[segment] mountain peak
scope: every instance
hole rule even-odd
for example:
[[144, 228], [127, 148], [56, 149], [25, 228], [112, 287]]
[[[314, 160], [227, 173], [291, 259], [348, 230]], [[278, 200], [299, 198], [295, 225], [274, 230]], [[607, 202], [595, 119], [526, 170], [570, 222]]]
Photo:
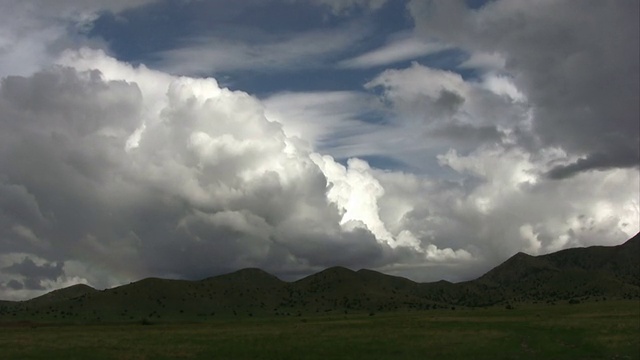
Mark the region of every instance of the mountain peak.
[[341, 266], [335, 266], [328, 268], [321, 272], [340, 273], [354, 273], [356, 272], [348, 268]]
[[245, 268], [228, 274], [226, 275], [245, 276], [256, 276], [261, 277], [265, 276], [270, 277], [275, 277], [275, 276], [261, 269], [252, 267], [250, 268]]

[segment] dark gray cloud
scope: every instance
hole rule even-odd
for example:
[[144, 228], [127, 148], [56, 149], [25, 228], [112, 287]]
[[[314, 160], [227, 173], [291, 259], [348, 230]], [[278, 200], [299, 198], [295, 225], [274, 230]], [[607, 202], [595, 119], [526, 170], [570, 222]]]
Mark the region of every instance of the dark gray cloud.
[[634, 155], [633, 150], [630, 150], [619, 153], [591, 153], [585, 158], [580, 159], [573, 163], [566, 165], [557, 165], [547, 172], [547, 176], [553, 179], [563, 179], [573, 176], [578, 173], [589, 170], [605, 170], [613, 168], [637, 167], [640, 161], [640, 155], [632, 156]]
[[457, 93], [443, 88], [434, 103], [435, 107], [439, 110], [445, 114], [449, 115], [454, 114], [465, 101], [464, 97]]
[[503, 135], [495, 126], [488, 125], [482, 126], [474, 126], [470, 124], [458, 123], [460, 122], [453, 122], [444, 124], [435, 128], [429, 132], [429, 135], [434, 137], [447, 139], [451, 141], [459, 142], [463, 142], [469, 145], [472, 143], [477, 145], [474, 148], [479, 144], [490, 143], [500, 143]]
[[5, 285], [8, 287], [13, 290], [21, 290], [24, 288], [24, 284], [14, 279], [12, 279]]
[[489, 53], [497, 52], [506, 59], [506, 70], [514, 75], [514, 82], [525, 94], [534, 111], [533, 129], [544, 146], [560, 146], [568, 153], [587, 158], [563, 170], [559, 168], [550, 176], [563, 177], [592, 169], [637, 166], [639, 162], [638, 151], [640, 79], [638, 1], [597, 1], [582, 3], [579, 7], [571, 1], [538, 2], [516, 1], [492, 1], [478, 10], [468, 10], [462, 1], [425, 1], [415, 0], [408, 4], [418, 29], [426, 35], [460, 44], [468, 50]]
[[60, 262], [53, 264], [49, 264], [37, 265], [30, 257], [25, 257], [21, 263], [15, 263], [10, 266], [4, 268], [3, 270], [9, 273], [21, 275], [28, 278], [45, 279], [55, 280], [64, 275], [63, 267], [64, 263]]
[[0, 270], [6, 273], [21, 276], [22, 282], [13, 279], [5, 285], [15, 290], [27, 289], [28, 290], [43, 290], [47, 289], [42, 285], [42, 280], [49, 280], [54, 282], [65, 275], [63, 268], [64, 264], [63, 262], [51, 263], [45, 263], [41, 265], [36, 264], [30, 257], [25, 257], [21, 262], [17, 262]]
[[28, 191], [24, 186], [13, 184], [8, 184], [6, 180], [0, 180], [0, 211], [2, 211], [2, 218], [14, 222], [20, 222], [34, 224], [41, 226], [47, 222], [45, 217], [42, 213], [36, 200]]

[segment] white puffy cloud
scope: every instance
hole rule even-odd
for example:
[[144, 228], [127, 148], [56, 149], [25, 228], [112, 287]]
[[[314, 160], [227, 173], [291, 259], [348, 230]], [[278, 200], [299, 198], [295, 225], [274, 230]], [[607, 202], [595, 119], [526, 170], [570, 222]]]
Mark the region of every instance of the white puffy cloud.
[[484, 74], [480, 79], [466, 80], [460, 75], [454, 72], [430, 68], [415, 62], [407, 68], [385, 70], [364, 85], [366, 89], [377, 92], [381, 103], [385, 104], [392, 120], [391, 125], [380, 130], [380, 138], [371, 141], [386, 155], [399, 159], [417, 169], [434, 171], [434, 164], [425, 164], [430, 158], [435, 159], [436, 155], [451, 148], [466, 152], [476, 148], [481, 144], [509, 143], [521, 137], [526, 137], [530, 126], [530, 108], [523, 95], [515, 86], [508, 77], [490, 73]]
[[[463, 204], [474, 213], [473, 217], [491, 224], [490, 236], [498, 236], [494, 231], [509, 231], [513, 243], [505, 242], [503, 251], [510, 253], [517, 249], [525, 249], [534, 254], [554, 251], [568, 246], [593, 245], [611, 239], [628, 237], [636, 233], [639, 227], [637, 210], [632, 210], [637, 204], [639, 176], [636, 171], [629, 169], [620, 169], [607, 172], [586, 173], [562, 182], [547, 179], [544, 174], [554, 161], [565, 156], [555, 151], [544, 151], [536, 156], [519, 149], [507, 149], [495, 146], [475, 151], [467, 156], [461, 156], [452, 151], [440, 157], [441, 164], [451, 167], [459, 173], [478, 180], [467, 192]], [[569, 238], [571, 243], [557, 244]], [[531, 241], [534, 233], [537, 242]]]
[[392, 247], [396, 246], [394, 239], [380, 219], [377, 203], [378, 198], [384, 195], [384, 190], [379, 183], [372, 175], [367, 163], [358, 159], [350, 159], [347, 167], [337, 163], [329, 156], [321, 157], [314, 153], [311, 158], [320, 168], [327, 178], [329, 185], [327, 196], [328, 200], [337, 206], [342, 217], [340, 224], [347, 227], [363, 225], [373, 233], [378, 240], [388, 242]]
[[[638, 204], [640, 176], [637, 171], [626, 169], [586, 173], [561, 181], [547, 179], [545, 172], [559, 159], [564, 159], [565, 154], [550, 149], [538, 154], [531, 154], [521, 149], [493, 145], [481, 147], [467, 155], [461, 155], [453, 150], [438, 156], [441, 164], [455, 171], [455, 180], [434, 180], [410, 174], [375, 170], [374, 176], [385, 192], [377, 201], [381, 220], [391, 232], [408, 231], [421, 241], [420, 248], [425, 250], [431, 260], [402, 271], [424, 279], [435, 280], [443, 274], [459, 279], [488, 269], [520, 250], [534, 255], [547, 253], [570, 247], [594, 245], [615, 245], [635, 234], [640, 229]], [[464, 264], [462, 269], [443, 266], [434, 268], [434, 259], [446, 259], [454, 254], [460, 259], [471, 259], [453, 264]]]
[[[99, 52], [86, 49], [78, 52], [69, 51], [61, 57], [59, 66], [27, 77], [13, 76], [5, 78], [0, 88], [2, 191], [10, 196], [3, 196], [0, 219], [8, 230], [2, 241], [2, 251], [29, 253], [60, 264], [72, 261], [90, 270], [91, 264], [101, 272], [88, 275], [96, 286], [112, 285], [114, 273], [121, 282], [150, 275], [196, 277], [247, 266], [259, 266], [272, 271], [300, 271], [337, 264], [372, 267], [398, 260], [392, 249], [398, 246], [376, 218], [376, 210], [361, 206], [370, 200], [369, 184], [376, 184], [367, 165], [354, 159], [355, 166], [329, 178], [308, 148], [296, 146], [301, 140], [288, 138], [279, 123], [267, 120], [261, 102], [247, 94], [218, 87], [216, 80], [174, 77], [142, 67], [133, 68]], [[348, 184], [340, 196], [350, 197], [346, 205], [334, 195], [344, 181]], [[341, 166], [328, 157], [322, 162], [327, 169]], [[354, 221], [364, 222], [364, 226], [347, 226]]]
[[523, 96], [511, 81], [507, 77], [503, 77], [489, 73], [479, 81], [467, 81], [460, 75], [454, 72], [430, 68], [415, 62], [410, 66], [403, 69], [389, 69], [384, 71], [364, 85], [368, 89], [374, 89], [379, 88], [383, 90], [382, 97], [385, 102], [390, 103], [401, 116], [407, 121], [417, 121], [424, 123], [450, 122], [454, 120], [475, 125], [491, 125], [512, 126], [517, 125], [522, 119], [526, 111], [525, 104], [516, 104], [512, 102], [523, 100]]

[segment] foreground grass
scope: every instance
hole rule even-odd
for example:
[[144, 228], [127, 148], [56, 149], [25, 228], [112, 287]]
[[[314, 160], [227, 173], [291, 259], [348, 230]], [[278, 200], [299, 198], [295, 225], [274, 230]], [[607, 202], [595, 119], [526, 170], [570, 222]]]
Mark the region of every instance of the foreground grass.
[[89, 325], [31, 324], [0, 324], [0, 357], [4, 359], [176, 359], [184, 358], [223, 359], [516, 359], [640, 359], [640, 304], [636, 301], [625, 301], [549, 306], [521, 306], [513, 310], [498, 309], [448, 310], [387, 314], [310, 317], [220, 319], [197, 323], [170, 323], [145, 326], [138, 324]]

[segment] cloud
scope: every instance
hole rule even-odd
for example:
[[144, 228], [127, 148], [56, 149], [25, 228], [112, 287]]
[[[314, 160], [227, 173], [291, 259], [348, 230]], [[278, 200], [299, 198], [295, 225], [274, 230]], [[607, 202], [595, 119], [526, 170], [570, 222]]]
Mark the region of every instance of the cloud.
[[455, 142], [461, 141], [478, 143], [480, 144], [489, 142], [500, 143], [504, 134], [498, 130], [495, 126], [486, 125], [477, 127], [469, 124], [457, 123], [453, 123], [444, 125], [436, 128], [430, 132], [430, 136], [437, 138], [443, 138]]
[[424, 157], [424, 151], [430, 149], [434, 157], [433, 150], [442, 151], [444, 146], [451, 146], [463, 150], [471, 150], [486, 142], [493, 143], [509, 142], [511, 137], [529, 126], [530, 109], [517, 89], [508, 79], [489, 73], [478, 80], [466, 80], [460, 75], [454, 72], [430, 68], [414, 62], [407, 68], [386, 70], [365, 84], [365, 88], [380, 93], [381, 102], [387, 104], [395, 116], [402, 137], [413, 139], [404, 143], [421, 145], [419, 156]]
[[440, 52], [449, 48], [449, 46], [436, 42], [431, 42], [423, 40], [419, 38], [403, 36], [392, 40], [382, 47], [350, 59], [340, 61], [338, 65], [345, 68], [367, 68], [392, 64], [396, 62], [410, 60], [420, 57]]
[[528, 100], [533, 109], [532, 130], [544, 146], [558, 146], [571, 154], [587, 159], [555, 175], [563, 177], [594, 169], [622, 167], [637, 167], [640, 162], [638, 151], [640, 144], [638, 140], [640, 111], [637, 99], [640, 95], [639, 44], [638, 2], [596, 2], [577, 8], [569, 1], [536, 2], [518, 1], [493, 1], [476, 10], [467, 9], [461, 1], [411, 1], [408, 6], [415, 21], [418, 32], [428, 37], [454, 43], [474, 53], [484, 53], [503, 58], [505, 62], [504, 70], [512, 75], [514, 84]]
[[[262, 103], [247, 94], [218, 87], [216, 80], [174, 77], [142, 67], [134, 68], [106, 56], [102, 52], [86, 50], [64, 53], [59, 66], [27, 77], [14, 76], [4, 79], [0, 92], [0, 112], [2, 116], [2, 151], [0, 155], [4, 191], [15, 195], [3, 197], [1, 219], [13, 232], [2, 240], [2, 251], [35, 254], [45, 261], [76, 264], [66, 277], [77, 277], [82, 269], [89, 271], [82, 276], [96, 286], [153, 275], [196, 278], [248, 266], [258, 266], [276, 272], [293, 272], [324, 267], [336, 262], [352, 266], [373, 267], [400, 260], [396, 247], [406, 247], [418, 258], [422, 251], [413, 243], [402, 243], [398, 234], [387, 234], [374, 209], [356, 205], [370, 199], [369, 186], [377, 182], [370, 174], [371, 169], [363, 162], [356, 162], [329, 178], [327, 169], [341, 169], [332, 158], [324, 158], [321, 167], [316, 155], [285, 134], [282, 125], [265, 117]], [[340, 193], [350, 199], [346, 204], [334, 193], [344, 184]], [[8, 265], [5, 269], [16, 269], [17, 265]]]
[[67, 274], [69, 269], [66, 262], [50, 262], [34, 254], [18, 253], [2, 253], [0, 256], [0, 292], [2, 298], [10, 300], [21, 300], [38, 296], [46, 292], [81, 283], [87, 284], [87, 280], [81, 276], [70, 276]]
[[282, 124], [284, 133], [291, 138], [299, 138], [304, 141], [298, 146], [309, 146], [317, 151], [339, 158], [346, 158], [367, 155], [372, 149], [368, 140], [373, 133], [385, 130], [383, 126], [374, 120], [383, 118], [378, 112], [384, 110], [375, 97], [365, 93], [353, 91], [320, 91], [318, 92], [287, 92], [274, 94], [264, 99], [265, 113], [268, 119]]
[[378, 198], [384, 194], [384, 190], [379, 183], [371, 174], [367, 163], [357, 159], [349, 159], [348, 168], [336, 163], [332, 158], [315, 155], [311, 158], [320, 168], [327, 177], [329, 183], [328, 200], [336, 205], [342, 217], [339, 223], [346, 227], [358, 227], [363, 225], [368, 229], [379, 239], [386, 242], [393, 247], [397, 246], [395, 241], [378, 216], [379, 210], [377, 203]]
[[96, 41], [91, 41], [78, 35], [86, 32], [99, 11], [110, 11], [117, 12], [152, 2], [154, 0], [113, 1], [95, 0], [88, 1], [70, 0], [57, 1], [36, 0], [32, 1], [10, 1], [0, 5], [0, 77], [11, 75], [29, 75], [42, 68], [51, 64], [62, 49], [100, 44]]
[[[564, 238], [571, 240], [561, 246], [575, 246], [578, 238], [584, 244], [597, 244], [596, 233], [623, 232], [631, 236], [639, 224], [635, 218], [637, 199], [628, 197], [629, 193], [637, 193], [636, 185], [640, 180], [636, 171], [628, 169], [605, 172], [586, 173], [560, 182], [547, 179], [545, 173], [554, 159], [565, 157], [560, 152], [549, 150], [534, 155], [518, 149], [506, 150], [498, 145], [477, 150], [467, 156], [461, 156], [454, 151], [440, 156], [441, 163], [468, 177], [478, 179], [463, 191], [468, 194], [465, 202], [461, 204], [469, 209], [475, 208], [475, 215], [487, 222], [491, 227], [484, 230], [491, 232], [502, 226], [510, 227], [513, 232], [509, 237], [515, 240], [523, 236], [514, 232], [524, 226], [531, 226], [539, 235], [540, 247], [531, 248], [531, 244], [526, 244], [530, 251], [535, 250], [545, 252], [557, 250], [559, 241]], [[521, 245], [516, 242], [503, 244], [508, 247]], [[614, 190], [618, 187], [625, 190], [621, 192]], [[619, 212], [613, 209], [628, 209]], [[583, 196], [588, 191], [589, 197]], [[605, 238], [611, 234], [601, 236]]]
[[[639, 224], [635, 218], [639, 183], [637, 171], [603, 167], [602, 172], [576, 175], [576, 179], [566, 177], [562, 182], [549, 179], [560, 169], [570, 168], [581, 159], [556, 146], [546, 146], [531, 138], [533, 114], [529, 101], [509, 76], [486, 72], [478, 80], [466, 80], [456, 73], [434, 69], [415, 63], [406, 68], [385, 70], [364, 86], [380, 94], [381, 100], [395, 116], [395, 128], [386, 128], [387, 138], [375, 141], [382, 147], [393, 148], [383, 145], [394, 133], [403, 139], [402, 148], [423, 144], [415, 154], [416, 161], [432, 155], [439, 160], [439, 166], [451, 169], [452, 173], [445, 175], [440, 170], [442, 181], [433, 176], [418, 177], [414, 175], [375, 171], [375, 176], [385, 195], [377, 200], [381, 220], [391, 233], [407, 230], [421, 241], [420, 248], [428, 250], [430, 245], [467, 251], [477, 261], [464, 263], [467, 270], [491, 261], [497, 262], [518, 250], [538, 254], [580, 244], [598, 244], [597, 238], [623, 238], [635, 234]], [[622, 193], [615, 191], [617, 185], [625, 189]], [[405, 153], [402, 158], [411, 159]]]
[[516, 86], [511, 78], [507, 76], [494, 74], [492, 73], [488, 73], [483, 76], [482, 82], [482, 86], [487, 89], [498, 95], [505, 96], [512, 100], [514, 102], [526, 102], [526, 97]]
[[67, 276], [66, 272], [67, 268], [65, 262], [50, 262], [34, 254], [18, 253], [3, 253], [0, 253], [0, 293], [5, 299], [17, 300], [37, 296], [45, 292], [72, 285], [79, 283], [87, 283], [86, 279], [76, 276]]
[[49, 48], [52, 44], [66, 36], [66, 31], [63, 25], [44, 19], [40, 19], [34, 14], [35, 10], [21, 2], [12, 2], [10, 7], [5, 5], [0, 8], [0, 77], [11, 74], [24, 75], [32, 73], [51, 61], [52, 57]]
[[24, 288], [24, 284], [14, 279], [12, 279], [5, 285], [9, 288], [13, 290], [21, 290]]
[[602, 170], [621, 167], [620, 168], [637, 166], [638, 159], [634, 156], [629, 156], [632, 152], [627, 149], [620, 149], [621, 151], [617, 153], [593, 153], [572, 163], [564, 165], [558, 165], [552, 168], [546, 175], [553, 179], [561, 179], [570, 177], [586, 170]]
[[290, 71], [324, 66], [324, 62], [353, 45], [367, 34], [367, 27], [359, 24], [350, 24], [342, 28], [332, 29], [312, 30], [300, 33], [291, 33], [284, 35], [262, 36], [258, 39], [227, 39], [222, 36], [215, 35], [187, 40], [184, 45], [160, 52], [155, 56], [159, 58], [156, 66], [164, 71], [174, 74], [185, 75], [198, 75], [242, 70], [261, 71]]
[[[344, 15], [348, 14], [355, 8], [375, 10], [381, 8], [388, 0], [311, 0], [312, 3], [323, 6], [329, 7], [334, 15]], [[299, 0], [286, 0], [294, 2]]]
[[55, 280], [64, 275], [63, 268], [63, 263], [37, 265], [31, 258], [25, 257], [22, 262], [13, 264], [2, 269], [5, 273], [20, 275], [27, 279], [24, 282], [26, 288], [39, 290], [42, 289], [39, 282], [44, 279]]
[[458, 65], [459, 68], [466, 69], [494, 70], [503, 70], [506, 64], [505, 60], [499, 53], [473, 52], [467, 60]]
[[469, 150], [485, 142], [500, 142], [507, 139], [520, 126], [525, 126], [529, 111], [525, 102], [511, 98], [518, 96], [518, 90], [505, 78], [500, 77], [495, 86], [487, 86], [490, 80], [499, 76], [490, 73], [479, 81], [466, 81], [458, 74], [413, 63], [408, 68], [384, 70], [364, 85], [365, 93], [352, 91], [348, 92], [279, 93], [264, 99], [267, 118], [282, 123], [285, 133], [298, 137], [311, 144], [313, 149], [339, 159], [377, 157], [404, 164], [418, 171], [426, 171], [425, 158], [434, 159], [431, 166], [435, 166], [435, 155], [453, 145], [461, 149]]
[[40, 11], [46, 14], [58, 15], [61, 13], [75, 11], [75, 12], [90, 11], [95, 11], [99, 10], [117, 12], [130, 8], [136, 7], [151, 3], [159, 0], [75, 0], [64, 0], [52, 2], [45, 0], [35, 0], [29, 2], [28, 6], [35, 10]]

